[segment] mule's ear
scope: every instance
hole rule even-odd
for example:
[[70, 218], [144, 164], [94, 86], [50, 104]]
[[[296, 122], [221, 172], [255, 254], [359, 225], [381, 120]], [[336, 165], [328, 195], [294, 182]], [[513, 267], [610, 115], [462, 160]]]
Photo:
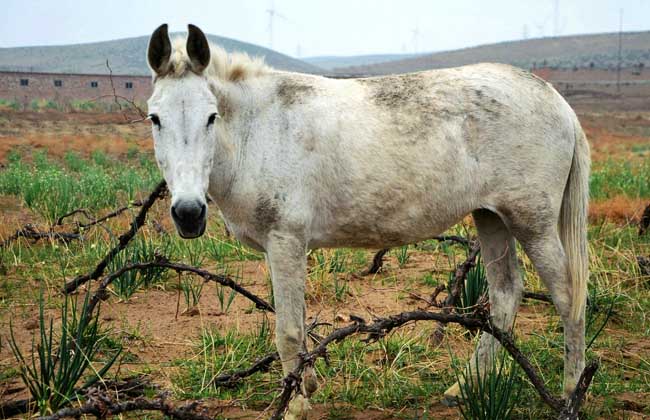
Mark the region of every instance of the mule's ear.
[[161, 75], [166, 72], [171, 54], [172, 49], [168, 34], [168, 24], [163, 24], [154, 31], [149, 42], [147, 55], [148, 63], [151, 68], [157, 75]]
[[210, 61], [210, 49], [207, 38], [200, 28], [194, 25], [190, 24], [188, 26], [188, 35], [186, 49], [194, 70], [197, 73], [201, 73], [208, 65]]

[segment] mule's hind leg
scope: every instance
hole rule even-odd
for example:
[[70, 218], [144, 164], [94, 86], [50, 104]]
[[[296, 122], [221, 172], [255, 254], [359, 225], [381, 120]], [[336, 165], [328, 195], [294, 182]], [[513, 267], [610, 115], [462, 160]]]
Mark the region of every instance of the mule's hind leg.
[[[487, 210], [478, 210], [472, 213], [478, 231], [481, 248], [481, 253], [486, 269], [489, 288], [490, 311], [492, 320], [499, 328], [507, 330], [511, 328], [522, 296], [523, 285], [518, 265], [514, 238], [499, 216]], [[470, 361], [471, 367], [470, 371], [475, 373], [477, 362], [480, 372], [485, 372], [485, 368], [492, 362], [491, 358], [499, 347], [498, 343], [491, 334], [483, 333], [474, 355]], [[457, 382], [445, 392], [445, 400], [449, 402], [455, 402], [461, 393]]]
[[572, 293], [565, 251], [555, 226], [553, 226], [544, 234], [521, 239], [522, 244], [544, 284], [548, 288], [557, 311], [562, 319], [564, 331], [564, 395], [569, 396], [574, 390], [585, 363], [584, 359], [585, 347], [585, 327], [584, 310], [580, 312], [579, 316], [576, 320], [571, 316], [572, 302]]

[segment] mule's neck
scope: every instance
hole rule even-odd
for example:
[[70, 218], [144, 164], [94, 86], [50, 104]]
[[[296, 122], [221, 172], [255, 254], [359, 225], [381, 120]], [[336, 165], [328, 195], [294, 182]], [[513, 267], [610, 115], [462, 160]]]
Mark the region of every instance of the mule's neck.
[[273, 82], [270, 78], [266, 80], [256, 79], [250, 82], [242, 82], [237, 85], [220, 85], [218, 92], [220, 118], [218, 122], [216, 144], [210, 178], [209, 193], [219, 206], [227, 205], [241, 175], [242, 166], [246, 160], [247, 139], [250, 137], [251, 127], [263, 105], [265, 95], [263, 94]]

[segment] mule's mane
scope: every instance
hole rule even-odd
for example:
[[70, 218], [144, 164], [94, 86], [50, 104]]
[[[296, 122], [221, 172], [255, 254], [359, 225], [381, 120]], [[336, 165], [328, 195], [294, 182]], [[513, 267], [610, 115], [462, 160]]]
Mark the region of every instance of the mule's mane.
[[[211, 57], [209, 66], [203, 71], [206, 76], [215, 78], [223, 81], [236, 82], [256, 77], [266, 73], [270, 70], [261, 57], [251, 57], [247, 54], [242, 52], [230, 53], [226, 52], [222, 47], [210, 43], [210, 51]], [[192, 65], [186, 49], [186, 38], [177, 38], [172, 43], [172, 52], [170, 58], [169, 72], [165, 76], [177, 77], [181, 77], [191, 70]]]

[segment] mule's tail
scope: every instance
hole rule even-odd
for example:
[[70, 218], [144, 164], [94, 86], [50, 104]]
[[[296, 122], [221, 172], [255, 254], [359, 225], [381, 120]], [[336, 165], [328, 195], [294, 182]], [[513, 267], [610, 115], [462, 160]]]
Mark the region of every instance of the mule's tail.
[[587, 235], [590, 163], [590, 156], [589, 145], [585, 135], [576, 117], [575, 119], [575, 147], [570, 172], [564, 193], [559, 222], [560, 237], [567, 256], [569, 278], [571, 279], [572, 291], [571, 317], [575, 320], [579, 319], [585, 308], [589, 270], [588, 246]]

